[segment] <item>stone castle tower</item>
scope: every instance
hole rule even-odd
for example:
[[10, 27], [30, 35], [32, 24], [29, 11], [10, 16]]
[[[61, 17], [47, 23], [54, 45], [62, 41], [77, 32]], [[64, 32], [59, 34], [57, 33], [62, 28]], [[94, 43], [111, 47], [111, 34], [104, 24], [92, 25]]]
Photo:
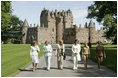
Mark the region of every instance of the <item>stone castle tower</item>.
[[95, 42], [99, 40], [103, 40], [106, 39], [101, 36], [104, 34], [104, 30], [98, 31], [100, 32], [96, 31], [95, 27], [95, 23], [91, 20], [88, 26], [86, 21], [86, 24], [85, 22], [84, 28], [78, 27], [75, 25], [73, 25], [73, 18], [72, 11], [70, 9], [66, 11], [62, 10], [63, 11], [57, 11], [57, 9], [53, 12], [54, 11], [50, 11], [44, 8], [41, 13], [40, 18], [40, 28], [39, 25], [38, 25], [33, 24], [35, 25], [34, 26], [30, 25], [30, 27], [26, 19], [25, 18], [24, 23], [22, 27], [22, 35], [23, 33], [22, 42], [20, 43], [26, 44], [26, 43], [28, 44], [35, 40], [36, 41], [39, 43], [43, 43], [47, 40], [51, 43], [57, 43], [60, 41], [58, 40], [63, 40], [65, 44], [66, 43], [73, 43], [75, 39], [77, 39], [81, 42], [80, 43], [88, 42], [93, 43], [97, 43]]
[[95, 23], [93, 23], [92, 19], [89, 24], [89, 33], [90, 43], [95, 43], [96, 42], [95, 39]]
[[29, 25], [26, 19], [25, 18], [22, 28], [22, 33], [23, 35], [21, 43], [24, 44], [29, 44], [33, 41], [35, 40], [36, 41], [39, 43], [39, 26], [38, 24], [36, 28], [34, 24], [34, 27], [30, 26], [32, 25], [29, 26]]
[[26, 43], [27, 31], [29, 26], [27, 20], [25, 18], [22, 28], [22, 32], [23, 36], [22, 39], [22, 43], [25, 44]]
[[[57, 43], [60, 41], [58, 40], [63, 40], [63, 35], [65, 27], [66, 28], [72, 28], [73, 20], [72, 11], [71, 13], [70, 9], [66, 11], [62, 10], [62, 12], [59, 11], [59, 13], [56, 8], [55, 12], [51, 11], [48, 10], [44, 8], [42, 12], [41, 13], [40, 20], [40, 24], [41, 28], [45, 29], [48, 28], [48, 33], [50, 36], [51, 37], [52, 35], [53, 40], [51, 40], [52, 43]], [[55, 39], [55, 42], [54, 41]]]

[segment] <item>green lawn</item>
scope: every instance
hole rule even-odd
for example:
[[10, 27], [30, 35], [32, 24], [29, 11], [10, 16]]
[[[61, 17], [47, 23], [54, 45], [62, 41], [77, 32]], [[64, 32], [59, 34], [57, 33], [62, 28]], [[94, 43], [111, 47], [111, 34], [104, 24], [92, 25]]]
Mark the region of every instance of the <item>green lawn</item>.
[[[19, 69], [21, 69], [27, 66], [31, 63], [31, 59], [29, 54], [30, 50], [30, 45], [28, 44], [2, 44], [1, 47], [1, 76], [3, 77], [12, 76], [16, 74], [18, 71], [19, 73]], [[41, 52], [39, 53], [39, 57], [43, 55], [42, 49], [42, 45], [39, 45]]]
[[[105, 60], [104, 58], [102, 65], [103, 65], [115, 71], [116, 73], [117, 71], [117, 45], [104, 45], [105, 49], [106, 55], [107, 56]], [[97, 61], [95, 58], [95, 53], [96, 47], [95, 49], [96, 45], [93, 45], [91, 49], [90, 60], [91, 58], [94, 62], [98, 62]]]
[[[103, 45], [105, 48], [105, 50], [107, 58], [105, 59], [104, 60], [102, 64], [102, 65], [107, 67], [111, 69], [116, 72], [117, 72], [117, 45]], [[95, 62], [97, 62], [96, 58], [95, 57], [95, 50], [97, 45], [92, 45], [92, 48], [89, 50], [91, 51], [90, 58], [92, 60]], [[65, 45], [71, 47], [72, 47], [72, 46], [70, 43], [69, 45]], [[81, 44], [81, 49], [84, 45], [85, 44]]]
[[[18, 71], [19, 73], [19, 69], [21, 69], [27, 66], [31, 63], [31, 59], [29, 54], [30, 46], [31, 45], [25, 44], [2, 44], [1, 47], [1, 76], [3, 77], [12, 76], [16, 74]], [[115, 71], [117, 72], [117, 45], [104, 45], [107, 57], [108, 58], [104, 59], [102, 66], [103, 65], [107, 67], [110, 68]], [[91, 49], [91, 55], [90, 59], [91, 59], [96, 62], [95, 55], [95, 49], [96, 45], [93, 45]], [[41, 52], [39, 53], [39, 57], [43, 55], [42, 49], [42, 45], [39, 45]], [[71, 48], [71, 45], [67, 45], [70, 46]]]

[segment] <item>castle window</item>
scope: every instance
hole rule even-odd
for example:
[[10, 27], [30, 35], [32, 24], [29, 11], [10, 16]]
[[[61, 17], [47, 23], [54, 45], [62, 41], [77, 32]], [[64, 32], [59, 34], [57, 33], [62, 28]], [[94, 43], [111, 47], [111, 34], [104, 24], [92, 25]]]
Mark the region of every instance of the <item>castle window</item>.
[[53, 27], [52, 32], [54, 32], [54, 28]]
[[54, 37], [51, 38], [54, 39]]

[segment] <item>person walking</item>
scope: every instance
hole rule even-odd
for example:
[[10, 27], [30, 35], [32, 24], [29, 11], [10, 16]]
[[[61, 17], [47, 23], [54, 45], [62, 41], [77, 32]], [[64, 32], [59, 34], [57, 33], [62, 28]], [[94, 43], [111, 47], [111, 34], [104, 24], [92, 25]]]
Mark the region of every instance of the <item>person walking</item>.
[[36, 41], [33, 41], [30, 48], [30, 56], [32, 59], [33, 69], [33, 73], [36, 69], [37, 71], [37, 63], [39, 63], [38, 57], [38, 53], [40, 50], [38, 46]]
[[43, 46], [43, 50], [45, 59], [47, 71], [51, 70], [50, 69], [50, 67], [51, 63], [50, 65], [52, 53], [52, 47], [47, 40], [46, 42], [45, 40], [45, 45]]
[[76, 39], [74, 42], [74, 44], [72, 46], [72, 54], [74, 66], [73, 64], [73, 70], [76, 70], [78, 67], [78, 61], [81, 61], [80, 53], [81, 49], [81, 47], [79, 43], [79, 40]]
[[90, 54], [90, 50], [87, 42], [86, 41], [82, 50], [82, 55], [84, 62], [84, 70], [88, 69], [87, 68], [87, 61]]
[[103, 46], [102, 45], [102, 44], [99, 40], [98, 43], [97, 41], [98, 45], [96, 48], [96, 56], [98, 64], [98, 69], [102, 68], [100, 67], [100, 63], [104, 62], [103, 61], [103, 57], [106, 58], [106, 54]]
[[57, 58], [57, 63], [58, 69], [64, 70], [63, 69], [63, 61], [64, 57], [65, 47], [63, 43], [63, 40], [60, 40], [58, 45], [57, 46], [57, 54], [56, 52]]

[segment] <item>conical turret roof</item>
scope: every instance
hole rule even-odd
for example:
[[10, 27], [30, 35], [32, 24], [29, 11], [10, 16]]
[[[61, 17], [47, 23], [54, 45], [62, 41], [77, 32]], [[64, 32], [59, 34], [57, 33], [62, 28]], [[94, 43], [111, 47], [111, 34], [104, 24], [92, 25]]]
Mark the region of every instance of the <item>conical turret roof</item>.
[[23, 25], [24, 26], [29, 26], [29, 25], [26, 19], [25, 18]]
[[89, 27], [95, 27], [94, 22], [91, 20], [89, 24]]

